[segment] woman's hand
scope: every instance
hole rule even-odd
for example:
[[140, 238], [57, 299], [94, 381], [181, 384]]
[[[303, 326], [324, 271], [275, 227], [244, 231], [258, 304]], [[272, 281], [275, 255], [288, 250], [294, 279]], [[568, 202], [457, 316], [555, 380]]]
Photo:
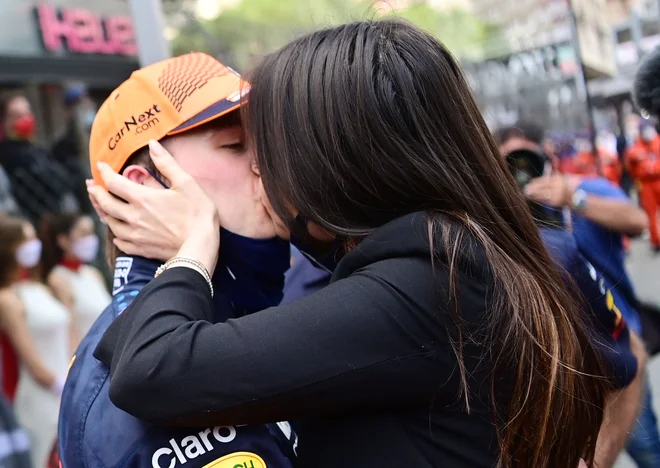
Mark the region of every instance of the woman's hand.
[[157, 141], [151, 141], [149, 146], [152, 159], [156, 167], [171, 184], [170, 190], [150, 188], [137, 184], [118, 174], [105, 164], [99, 164], [99, 170], [108, 191], [92, 183], [87, 186], [93, 204], [102, 220], [112, 231], [116, 237], [113, 242], [122, 251], [130, 255], [138, 255], [164, 261], [176, 255], [192, 257], [201, 262], [212, 272], [215, 268], [219, 247], [219, 220], [216, 207], [193, 178], [183, 171], [169, 153]]

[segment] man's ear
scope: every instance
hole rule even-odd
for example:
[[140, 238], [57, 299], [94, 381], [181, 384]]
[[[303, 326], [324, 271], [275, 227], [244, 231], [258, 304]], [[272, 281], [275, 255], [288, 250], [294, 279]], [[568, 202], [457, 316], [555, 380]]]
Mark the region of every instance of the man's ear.
[[152, 177], [145, 168], [141, 166], [137, 165], [131, 165], [126, 167], [122, 173], [122, 175], [131, 181], [144, 186], [145, 181]]

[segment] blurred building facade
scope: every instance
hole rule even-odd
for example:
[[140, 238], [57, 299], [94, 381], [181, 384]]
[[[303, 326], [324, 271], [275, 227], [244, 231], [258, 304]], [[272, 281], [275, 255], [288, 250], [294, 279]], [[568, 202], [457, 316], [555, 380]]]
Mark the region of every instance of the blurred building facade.
[[[630, 0], [621, 5], [610, 5], [608, 12], [612, 26], [611, 36], [614, 49], [616, 75], [610, 78], [597, 80], [590, 84], [590, 89], [598, 105], [615, 113], [620, 126], [626, 127], [628, 122], [636, 122], [635, 118], [629, 119], [635, 111], [631, 96], [631, 89], [635, 70], [640, 59], [655, 48], [660, 45], [660, 0]], [[627, 133], [632, 134], [636, 133], [634, 129], [627, 129]]]
[[586, 81], [610, 80], [618, 74], [617, 49], [612, 39], [613, 11], [620, 11], [624, 15], [631, 9], [628, 0], [519, 0], [515, 2], [503, 2], [499, 0], [469, 0], [469, 10], [486, 22], [497, 25], [501, 32], [501, 39], [485, 48], [488, 58], [484, 62], [465, 65], [490, 126], [508, 125], [519, 119], [533, 119], [550, 129], [587, 128], [589, 123], [586, 101]]
[[0, 0], [0, 92], [11, 89], [22, 89], [31, 101], [38, 121], [38, 142], [49, 145], [61, 130], [64, 112], [62, 94], [66, 85], [72, 82], [85, 84], [92, 98], [99, 102], [103, 99], [137, 67], [136, 50], [132, 22], [127, 1], [121, 0]]

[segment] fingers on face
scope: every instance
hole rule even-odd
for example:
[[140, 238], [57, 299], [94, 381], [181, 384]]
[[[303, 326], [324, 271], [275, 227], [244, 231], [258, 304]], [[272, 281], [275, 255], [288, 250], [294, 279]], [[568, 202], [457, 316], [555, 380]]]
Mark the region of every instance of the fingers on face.
[[131, 205], [114, 197], [100, 187], [96, 187], [89, 190], [90, 197], [98, 208], [97, 210], [103, 213], [105, 219], [112, 217], [122, 221], [128, 221], [133, 209]]
[[90, 192], [88, 192], [90, 200], [94, 209], [101, 221], [105, 224], [105, 218], [106, 214], [101, 208], [96, 199], [96, 197], [94, 193]]
[[98, 168], [106, 187], [109, 192], [129, 202], [137, 200], [143, 195], [145, 188], [137, 183], [133, 182], [117, 173], [108, 165], [104, 163], [99, 163]]
[[160, 143], [155, 140], [150, 140], [149, 145], [150, 155], [154, 164], [161, 174], [175, 185], [179, 185], [184, 182], [187, 175], [181, 168], [172, 156]]
[[139, 247], [132, 243], [118, 238], [113, 239], [113, 244], [122, 252], [129, 255], [135, 255], [142, 254]]
[[133, 242], [135, 236], [133, 228], [131, 226], [124, 222], [112, 217], [107, 217], [106, 222], [107, 226], [112, 232], [116, 238], [121, 239], [127, 241]]

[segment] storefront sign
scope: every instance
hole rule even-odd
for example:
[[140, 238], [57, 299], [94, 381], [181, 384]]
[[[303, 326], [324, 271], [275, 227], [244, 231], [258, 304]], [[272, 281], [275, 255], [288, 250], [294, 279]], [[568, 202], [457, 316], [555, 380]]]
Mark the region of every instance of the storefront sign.
[[36, 9], [43, 44], [48, 51], [57, 52], [64, 49], [70, 52], [80, 54], [94, 54], [131, 56], [137, 53], [131, 18], [126, 16], [120, 16], [102, 17], [87, 10], [76, 8], [66, 8], [58, 9], [48, 4], [40, 4]]

